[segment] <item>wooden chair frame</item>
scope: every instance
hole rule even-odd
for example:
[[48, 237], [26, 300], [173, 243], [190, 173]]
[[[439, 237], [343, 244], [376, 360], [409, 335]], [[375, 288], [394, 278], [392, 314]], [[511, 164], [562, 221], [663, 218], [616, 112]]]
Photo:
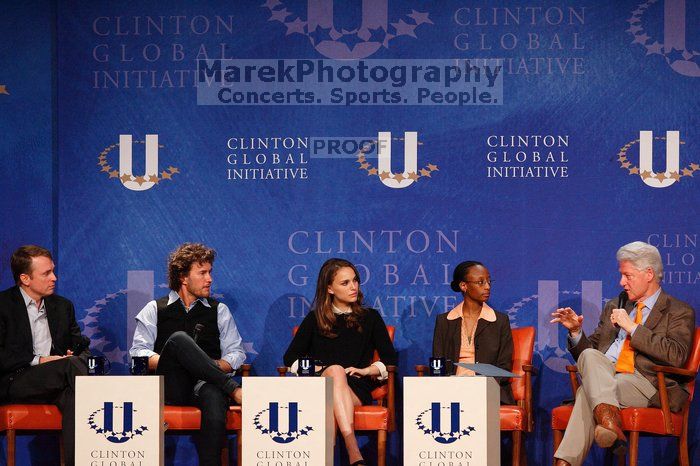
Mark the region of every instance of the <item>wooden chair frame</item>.
[[[660, 408], [623, 408], [623, 412], [627, 410], [650, 409], [658, 411], [663, 423], [663, 434], [658, 434], [637, 430], [632, 430], [623, 422], [622, 428], [629, 433], [629, 465], [634, 466], [638, 465], [638, 450], [640, 434], [651, 436], [671, 436], [678, 437], [679, 459], [680, 466], [690, 466], [688, 451], [688, 420], [690, 408], [694, 392], [695, 381], [700, 363], [700, 327], [696, 327], [690, 353], [688, 360], [683, 368], [656, 365], [651, 368], [656, 372], [659, 389]], [[670, 409], [665, 379], [667, 375], [671, 375], [689, 380], [687, 386], [689, 393], [688, 398], [677, 415], [681, 416], [680, 431], [675, 430], [672, 420], [673, 415]], [[566, 369], [568, 373], [570, 384], [574, 398], [580, 385], [577, 367], [572, 365], [567, 365]], [[553, 429], [554, 451], [556, 451], [563, 438], [564, 430]], [[625, 456], [619, 455], [618, 460], [618, 465], [625, 466]]]

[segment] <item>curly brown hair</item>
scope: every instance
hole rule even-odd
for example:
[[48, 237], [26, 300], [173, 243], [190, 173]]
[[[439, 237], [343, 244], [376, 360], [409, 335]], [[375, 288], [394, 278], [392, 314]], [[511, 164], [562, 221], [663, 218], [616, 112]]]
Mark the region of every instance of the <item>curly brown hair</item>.
[[208, 263], [213, 265], [214, 260], [216, 256], [216, 251], [200, 243], [184, 243], [176, 248], [169, 256], [168, 265], [168, 279], [170, 290], [179, 291], [181, 287], [181, 279], [189, 273], [194, 263], [201, 264]]

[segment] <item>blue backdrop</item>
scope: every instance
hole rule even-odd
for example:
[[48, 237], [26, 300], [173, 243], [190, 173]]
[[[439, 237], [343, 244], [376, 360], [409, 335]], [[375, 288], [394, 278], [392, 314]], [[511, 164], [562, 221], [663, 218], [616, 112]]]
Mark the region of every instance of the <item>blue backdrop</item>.
[[[536, 431], [527, 438], [528, 459], [534, 464], [546, 464], [552, 456], [549, 410], [569, 395], [564, 365], [570, 362], [563, 331], [548, 324], [548, 315], [557, 305], [572, 305], [593, 326], [604, 301], [619, 294], [615, 250], [629, 241], [642, 240], [658, 246], [665, 262], [665, 290], [699, 308], [698, 209], [700, 166], [698, 123], [700, 63], [698, 3], [689, 1], [423, 1], [211, 1], [189, 2], [31, 2], [9, 7], [0, 34], [0, 114], [3, 187], [0, 281], [10, 287], [9, 255], [20, 244], [37, 243], [51, 247], [57, 258], [60, 293], [75, 302], [78, 316], [96, 351], [108, 355], [116, 372], [124, 372], [135, 315], [148, 300], [166, 293], [165, 265], [168, 253], [183, 241], [201, 241], [217, 250], [214, 291], [231, 308], [256, 374], [271, 375], [312, 298], [317, 271], [325, 259], [340, 255], [360, 265], [366, 303], [382, 311], [387, 324], [396, 325], [401, 375], [412, 375], [413, 365], [428, 361], [435, 317], [460, 301], [448, 286], [453, 267], [463, 259], [484, 261], [494, 279], [491, 306], [510, 315], [512, 327], [537, 327], [536, 362], [541, 374], [535, 379]], [[249, 82], [210, 83], [196, 69], [215, 66], [256, 66]], [[643, 441], [645, 464], [674, 464], [677, 449], [671, 440]], [[428, 67], [465, 64], [481, 67], [447, 86], [422, 74]], [[53, 439], [24, 438], [19, 454], [50, 465], [53, 453], [40, 450]], [[191, 441], [168, 439], [168, 458], [178, 464], [192, 464]], [[330, 68], [296, 83], [284, 66]], [[390, 436], [390, 464], [401, 464], [401, 437]], [[375, 70], [365, 81], [341, 67], [358, 70], [361, 63]], [[378, 141], [381, 131], [392, 144], [372, 144], [366, 155], [359, 141]], [[473, 95], [490, 91], [492, 100], [474, 106]], [[377, 159], [377, 145], [390, 155], [388, 166]], [[691, 416], [690, 436], [698, 439], [698, 420]], [[587, 464], [599, 464], [604, 455], [595, 449]], [[700, 451], [692, 446], [690, 456], [700, 462]], [[406, 83], [397, 78], [408, 69]]]

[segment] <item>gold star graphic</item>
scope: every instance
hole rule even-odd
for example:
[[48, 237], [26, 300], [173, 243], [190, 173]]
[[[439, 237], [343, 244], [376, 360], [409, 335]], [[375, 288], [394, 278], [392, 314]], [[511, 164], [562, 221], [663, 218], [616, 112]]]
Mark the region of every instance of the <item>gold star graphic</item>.
[[634, 167], [628, 170], [630, 175], [635, 174], [639, 174], [639, 169], [638, 167]]
[[416, 181], [419, 179], [419, 175], [414, 172], [410, 172], [408, 175], [407, 179], [412, 179], [410, 180]]
[[384, 180], [391, 177], [389, 172], [381, 172], [381, 174], [379, 174], [380, 179]]
[[102, 160], [98, 162], [98, 165], [100, 166], [104, 166], [108, 163], [107, 162], [106, 160]]
[[172, 175], [169, 173], [165, 171], [162, 171], [161, 174], [161, 178], [164, 179], [172, 179]]
[[147, 180], [142, 176], [138, 176], [133, 180], [136, 182], [140, 185], [141, 185]]
[[430, 172], [429, 170], [424, 169], [420, 169], [421, 176], [424, 176], [431, 177]]
[[690, 166], [693, 171], [695, 171], [700, 170], [700, 165], [699, 165], [695, 163], [691, 163]]
[[434, 171], [439, 171], [438, 166], [432, 164], [428, 164], [428, 168], [431, 172]]
[[651, 177], [651, 173], [648, 171], [643, 171], [641, 174], [642, 179], [647, 179]]
[[131, 175], [125, 173], [125, 174], [120, 177], [120, 178], [122, 182], [126, 182], [131, 180]]
[[621, 166], [624, 168], [629, 168], [631, 165], [632, 164], [628, 161], [626, 161], [621, 164]]
[[101, 160], [106, 160], [106, 155], [100, 155], [98, 158], [98, 160], [103, 161]]
[[670, 176], [669, 177], [677, 181], [681, 178], [681, 177], [678, 172], [670, 172]]
[[396, 174], [393, 178], [397, 181], [401, 182], [401, 181], [405, 179], [403, 175], [401, 174]]
[[109, 172], [109, 178], [115, 178], [119, 177], [119, 172], [116, 170], [112, 170], [114, 171]]
[[0, 85], [0, 94], [9, 95], [9, 93], [7, 89], [6, 85]]
[[368, 170], [368, 176], [377, 175], [378, 171], [376, 168], [372, 168]]
[[359, 163], [360, 162], [364, 162], [366, 159], [366, 157], [364, 155], [360, 154], [357, 159]]
[[152, 182], [157, 185], [157, 183], [158, 185], [160, 180], [157, 175], [151, 175], [150, 177], [149, 175], [148, 181]]
[[179, 173], [180, 172], [178, 168], [177, 167], [169, 166], [168, 169], [169, 170], [171, 174]]
[[107, 165], [106, 165], [102, 167], [101, 172], [109, 172], [112, 168], [111, 166]]
[[666, 178], [666, 177], [665, 173], [660, 173], [656, 174], [655, 178], [661, 182], [663, 182]]
[[686, 168], [684, 168], [682, 169], [683, 175], [681, 176], [693, 176], [693, 171]]
[[366, 169], [368, 168], [370, 164], [366, 162], [364, 162], [360, 164], [360, 169]]

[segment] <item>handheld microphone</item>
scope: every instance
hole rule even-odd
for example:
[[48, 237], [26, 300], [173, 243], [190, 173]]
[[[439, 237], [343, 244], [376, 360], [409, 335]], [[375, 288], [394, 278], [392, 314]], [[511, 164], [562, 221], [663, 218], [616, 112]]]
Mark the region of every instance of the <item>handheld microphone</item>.
[[627, 292], [623, 290], [619, 295], [618, 300], [618, 308], [623, 309], [626, 305], [628, 301], [628, 294]]
[[[624, 290], [619, 294], [618, 299], [618, 304], [617, 308], [622, 309], [624, 309], [627, 303], [628, 299], [628, 293]], [[614, 325], [615, 328], [619, 328], [619, 326], [616, 322]]]
[[195, 325], [193, 333], [193, 339], [196, 344], [200, 335], [200, 332], [204, 329], [204, 325], [200, 323], [199, 323]]

